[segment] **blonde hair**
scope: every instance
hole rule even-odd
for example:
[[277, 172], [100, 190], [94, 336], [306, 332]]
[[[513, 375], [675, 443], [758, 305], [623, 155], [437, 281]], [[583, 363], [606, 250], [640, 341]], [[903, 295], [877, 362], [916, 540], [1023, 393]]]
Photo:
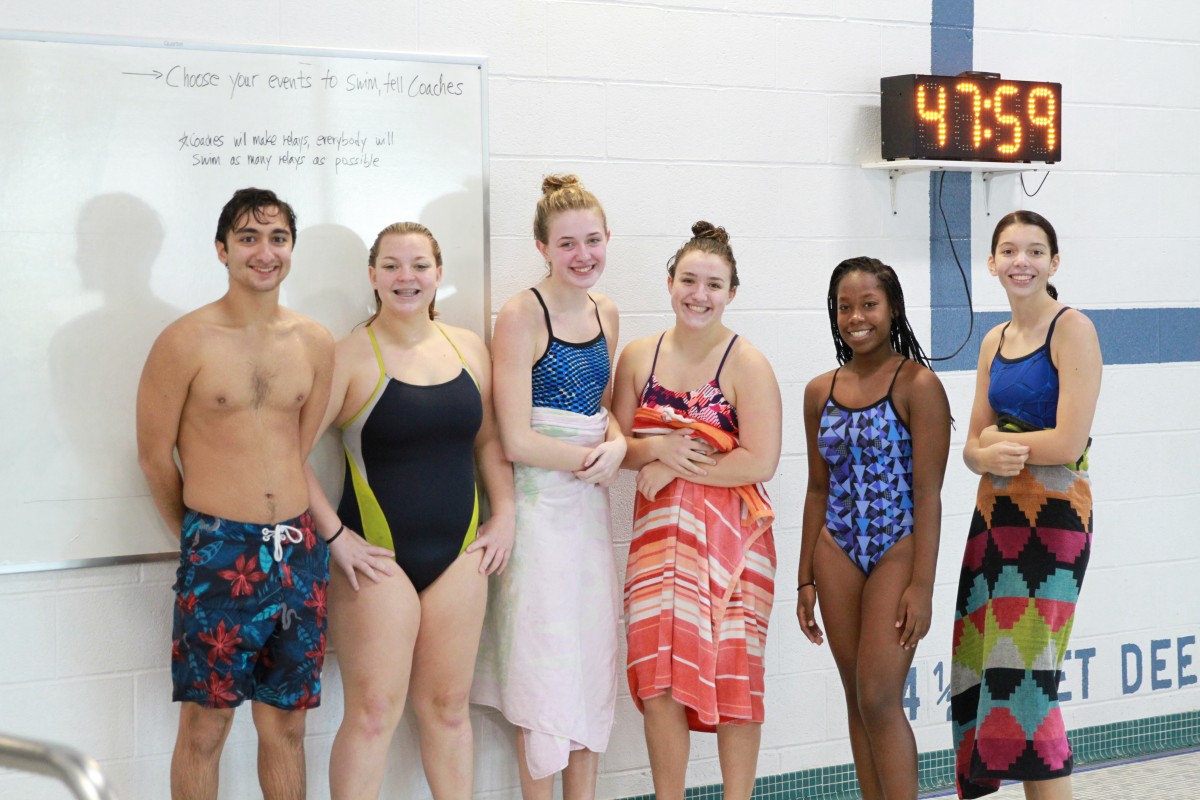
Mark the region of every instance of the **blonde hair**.
[[667, 265], [669, 276], [674, 279], [677, 262], [689, 252], [695, 251], [715, 255], [728, 263], [731, 269], [730, 289], [738, 287], [740, 282], [738, 276], [735, 256], [729, 244], [729, 236], [725, 229], [703, 220], [699, 220], [691, 228], [693, 236], [670, 258]]
[[550, 220], [555, 216], [563, 212], [573, 210], [594, 210], [599, 213], [603, 227], [607, 230], [606, 216], [601, 205], [595, 196], [583, 186], [578, 177], [572, 174], [548, 175], [542, 181], [542, 196], [537, 203], [533, 228], [535, 239], [544, 244], [548, 244], [548, 231]]
[[[382, 240], [388, 235], [405, 235], [412, 234], [425, 236], [430, 243], [437, 268], [443, 266], [443, 259], [441, 249], [436, 239], [428, 228], [416, 222], [397, 222], [386, 227], [380, 231], [370, 249], [368, 256], [368, 263], [370, 267], [375, 268]], [[378, 292], [374, 290], [374, 296], [376, 307], [374, 314], [362, 324], [369, 325], [377, 319], [380, 314], [382, 302]], [[435, 319], [437, 315], [435, 308], [436, 296], [428, 305], [428, 313], [431, 320]]]

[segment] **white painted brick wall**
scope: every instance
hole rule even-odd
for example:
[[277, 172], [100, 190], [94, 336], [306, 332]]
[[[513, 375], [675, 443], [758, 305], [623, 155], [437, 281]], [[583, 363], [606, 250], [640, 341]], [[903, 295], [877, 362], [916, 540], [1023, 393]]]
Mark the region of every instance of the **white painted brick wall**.
[[[489, 104], [492, 120], [490, 150], [495, 155], [537, 153], [549, 156], [604, 158], [605, 154], [604, 127], [597, 123], [605, 118], [606, 94], [604, 85], [598, 82], [529, 80], [493, 78], [489, 84]], [[562, 109], [551, 124], [546, 124], [545, 111], [548, 107]]]
[[[779, 377], [787, 411], [783, 459], [770, 488], [778, 510], [779, 589], [768, 649], [768, 715], [758, 771], [772, 774], [849, 761], [841, 687], [828, 650], [810, 646], [794, 624], [794, 577], [806, 472], [800, 402], [806, 380], [834, 363], [823, 302], [830, 269], [847, 255], [874, 254], [897, 266], [920, 337], [928, 343], [928, 182], [919, 175], [900, 180], [892, 216], [886, 174], [859, 170], [858, 163], [878, 158], [877, 80], [882, 75], [928, 70], [930, 2], [849, 0], [596, 0], [366, 0], [351, 8], [308, 0], [239, 6], [203, 0], [184, 15], [173, 5], [136, 0], [118, 9], [68, 0], [7, 7], [0, 24], [8, 27], [102, 35], [485, 55], [489, 57], [493, 309], [542, 274], [528, 231], [541, 176], [549, 171], [577, 171], [605, 204], [614, 236], [603, 286], [623, 310], [622, 342], [660, 330], [670, 322], [663, 264], [702, 216], [731, 230], [743, 281], [728, 321], [767, 352]], [[1121, 0], [1053, 3], [1018, 0], [1004, 4], [976, 3], [975, 66], [1018, 78], [1048, 78], [1064, 82], [1066, 158], [1036, 198], [1026, 199], [1012, 176], [992, 183], [992, 208], [1034, 207], [1060, 227], [1064, 263], [1057, 282], [1066, 300], [1086, 308], [1200, 305], [1195, 259], [1200, 200], [1200, 87], [1200, 12], [1186, 0], [1158, 3], [1152, 11]], [[1096, 545], [1073, 638], [1074, 649], [1094, 647], [1088, 699], [1068, 705], [1068, 724], [1081, 726], [1196, 709], [1199, 687], [1178, 687], [1179, 638], [1200, 635], [1195, 510], [1200, 474], [1192, 466], [1200, 437], [1194, 414], [1200, 366], [1178, 364], [1108, 367], [1097, 419], [1093, 471], [1098, 499]], [[169, 702], [167, 651], [172, 565], [163, 563], [0, 577], [0, 729], [70, 743], [97, 756], [124, 799], [164, 797], [177, 711]], [[948, 659], [953, 596], [975, 483], [959, 460], [974, 376], [957, 372], [943, 377], [958, 421], [943, 499], [945, 512], [933, 627], [916, 660], [921, 707], [914, 727], [922, 750], [950, 746], [935, 668]], [[622, 797], [650, 791], [640, 717], [622, 686], [613, 743], [602, 761], [601, 796]], [[511, 732], [495, 713], [475, 713], [478, 797], [517, 797]], [[326, 797], [327, 753], [342, 710], [336, 655], [327, 665], [325, 705], [310, 716], [309, 761], [311, 796]], [[223, 762], [223, 800], [255, 797], [253, 728], [243, 712], [234, 727]], [[1005, 299], [983, 267], [991, 227], [979, 178], [974, 179], [972, 269], [978, 309], [1001, 310]], [[402, 797], [424, 797], [414, 728], [406, 718], [393, 747], [386, 792]], [[68, 796], [43, 779], [0, 772], [0, 795], [16, 800]], [[712, 736], [695, 739], [689, 780], [696, 785], [720, 780]], [[625, 476], [614, 492], [618, 565], [624, 566], [633, 483]], [[1122, 645], [1141, 647], [1143, 687], [1123, 695]], [[1170, 639], [1159, 674], [1172, 688], [1151, 691], [1151, 641]], [[1079, 692], [1079, 662], [1070, 661], [1065, 686]]]
[[0, 641], [9, 643], [5, 657], [0, 663], [0, 683], [15, 683], [54, 675], [56, 637], [53, 622], [55, 618], [55, 597], [45, 594], [18, 595], [2, 599], [4, 613], [0, 617]]
[[689, 88], [657, 85], [617, 84], [608, 88], [607, 155], [615, 159], [646, 159], [708, 162], [795, 163], [823, 161], [827, 147], [825, 131], [828, 103], [826, 97], [777, 91], [718, 88]]

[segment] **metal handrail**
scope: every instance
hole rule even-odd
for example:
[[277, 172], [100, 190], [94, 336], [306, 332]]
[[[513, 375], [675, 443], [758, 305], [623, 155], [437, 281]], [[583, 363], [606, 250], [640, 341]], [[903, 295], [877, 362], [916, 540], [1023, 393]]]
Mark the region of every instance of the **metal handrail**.
[[95, 760], [72, 748], [55, 744], [0, 734], [0, 766], [43, 775], [55, 778], [66, 785], [79, 800], [118, 800]]

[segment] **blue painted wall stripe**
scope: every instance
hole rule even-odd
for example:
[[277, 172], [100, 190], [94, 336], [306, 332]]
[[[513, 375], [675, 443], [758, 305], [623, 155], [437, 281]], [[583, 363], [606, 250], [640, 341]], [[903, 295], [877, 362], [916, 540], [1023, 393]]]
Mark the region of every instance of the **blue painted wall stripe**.
[[[1105, 364], [1166, 363], [1200, 361], [1200, 310], [1192, 308], [1136, 308], [1132, 309], [1081, 309], [1096, 326]], [[981, 340], [988, 330], [1010, 319], [1009, 312], [976, 312], [975, 329], [968, 344], [950, 366], [944, 366], [939, 369], [975, 369]], [[963, 313], [946, 314], [941, 323], [945, 337], [959, 343], [968, 331], [965, 309]]]
[[973, 49], [974, 0], [933, 0], [931, 24], [931, 65], [933, 74], [953, 74], [972, 69]]
[[[1083, 310], [1096, 325], [1105, 364], [1169, 363], [1200, 360], [1200, 308], [1139, 308], [1127, 309]], [[934, 172], [929, 175], [930, 289], [932, 340], [929, 350], [933, 356], [947, 356], [960, 346], [970, 327], [970, 315], [961, 277], [952, 254], [937, 201], [941, 173]], [[933, 0], [931, 22], [931, 70], [933, 74], [954, 74], [973, 69], [974, 0]], [[972, 173], [946, 173], [942, 202], [957, 251], [970, 286], [971, 194]], [[988, 330], [1009, 317], [1005, 312], [976, 313], [973, 335], [955, 359], [935, 364], [938, 371], [975, 369], [981, 338]]]
[[[962, 278], [946, 235], [946, 221], [970, 288], [971, 222], [971, 173], [961, 172], [945, 173], [931, 172], [929, 176], [929, 218], [932, 356], [946, 357], [961, 345], [970, 325], [970, 313]], [[933, 0], [931, 23], [931, 73], [936, 74], [955, 74], [973, 69], [974, 0]], [[977, 361], [979, 333], [952, 360], [935, 363], [939, 371], [973, 368]], [[938, 205], [939, 183], [941, 187], [941, 210]], [[941, 219], [943, 209], [947, 220]]]

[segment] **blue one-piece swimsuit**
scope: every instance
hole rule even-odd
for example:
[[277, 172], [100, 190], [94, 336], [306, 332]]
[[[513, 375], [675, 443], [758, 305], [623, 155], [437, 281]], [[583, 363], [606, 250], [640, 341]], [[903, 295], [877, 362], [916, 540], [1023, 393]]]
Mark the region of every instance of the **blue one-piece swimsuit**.
[[1059, 390], [1058, 371], [1051, 358], [1051, 341], [1057, 321], [1070, 307], [1063, 307], [1052, 320], [1043, 345], [1032, 352], [1017, 358], [1007, 358], [1001, 355], [1005, 334], [1011, 322], [1007, 323], [1002, 330], [998, 347], [989, 370], [989, 403], [997, 415], [1012, 417], [1029, 426], [1046, 429], [1055, 428]]
[[564, 410], [590, 416], [599, 412], [611, 372], [611, 362], [599, 312], [594, 299], [589, 298], [593, 304], [599, 331], [590, 341], [580, 343], [570, 342], [555, 337], [552, 327], [549, 310], [537, 289], [530, 287], [544, 312], [548, 335], [547, 349], [532, 367], [532, 407]]
[[817, 442], [820, 453], [828, 465], [830, 482], [826, 513], [826, 527], [839, 546], [868, 577], [884, 554], [897, 542], [911, 533], [913, 528], [913, 480], [912, 437], [907, 426], [897, 413], [892, 400], [892, 390], [900, 371], [908, 361], [904, 359], [896, 370], [886, 395], [877, 402], [863, 408], [848, 408], [834, 400], [833, 391], [837, 376], [835, 371], [829, 395], [821, 414]]

